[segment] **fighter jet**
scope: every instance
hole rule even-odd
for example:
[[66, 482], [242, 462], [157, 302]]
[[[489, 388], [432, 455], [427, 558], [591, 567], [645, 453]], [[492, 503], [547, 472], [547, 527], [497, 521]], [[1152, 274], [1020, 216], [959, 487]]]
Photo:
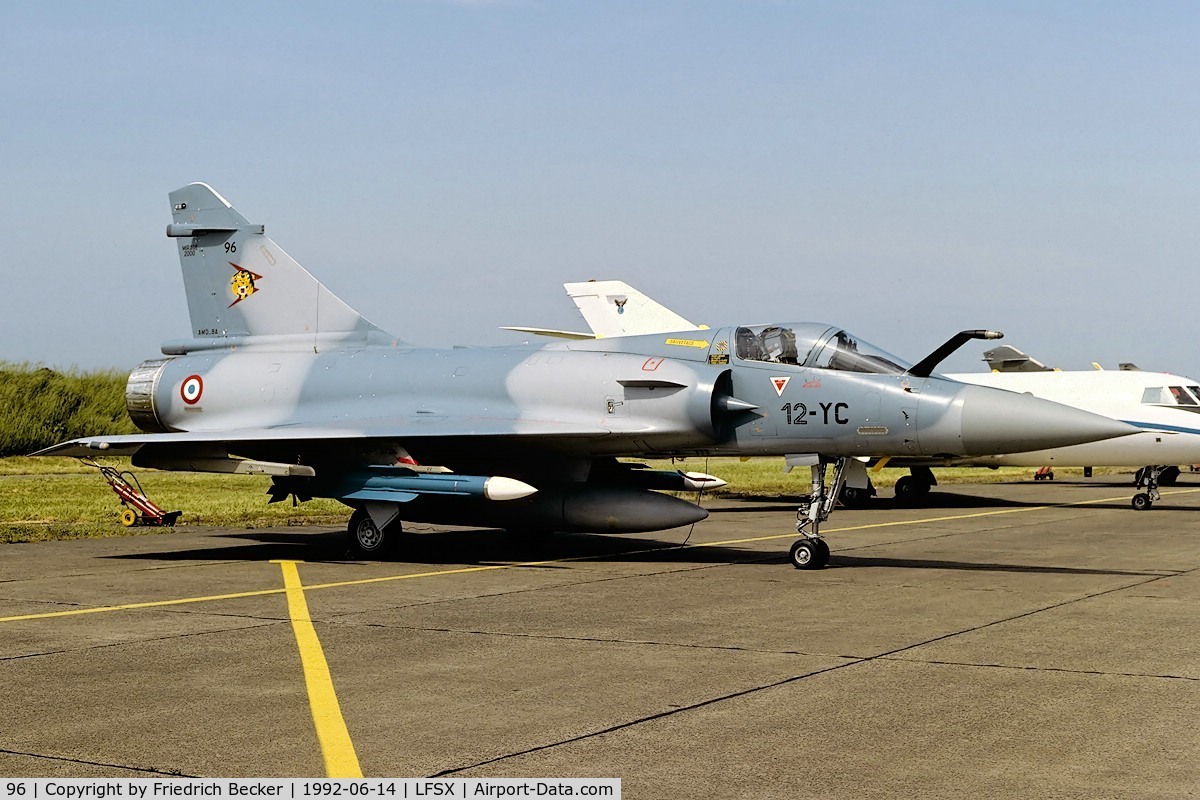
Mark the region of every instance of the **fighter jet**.
[[[1143, 371], [1131, 363], [1121, 363], [1119, 371], [1104, 371], [1096, 363], [1094, 371], [1068, 371], [1052, 368], [1011, 345], [1002, 345], [983, 353], [991, 373], [945, 373], [950, 380], [1027, 394], [1126, 422], [1140, 429], [1136, 435], [1049, 449], [973, 457], [929, 458], [907, 456], [876, 458], [872, 471], [887, 466], [910, 468], [910, 474], [896, 481], [896, 498], [911, 503], [938, 485], [932, 468], [955, 466], [1082, 466], [1088, 471], [1095, 465], [1139, 468], [1131, 506], [1136, 510], [1149, 510], [1160, 497], [1158, 485], [1173, 482], [1179, 475], [1177, 464], [1200, 464], [1200, 382], [1175, 374]], [[704, 330], [622, 281], [591, 281], [562, 284], [595, 336], [619, 328], [627, 334], [644, 334], [673, 329]], [[873, 493], [868, 472], [857, 468], [848, 475], [840, 497], [846, 505], [860, 504]], [[564, 332], [533, 328], [508, 329], [554, 336]], [[625, 305], [635, 311], [630, 315], [621, 314]]]
[[130, 455], [137, 466], [176, 470], [259, 473], [272, 476], [271, 500], [333, 497], [353, 509], [347, 530], [355, 554], [376, 557], [394, 548], [403, 520], [506, 528], [518, 531], [645, 532], [691, 524], [708, 516], [699, 506], [654, 490], [681, 490], [697, 484], [693, 476], [624, 462], [619, 458], [780, 455], [811, 470], [811, 492], [801, 506], [790, 561], [797, 568], [821, 568], [830, 557], [819, 526], [828, 517], [850, 462], [861, 455], [976, 456], [1066, 445], [1126, 435], [1134, 430], [1123, 423], [1032, 397], [949, 381], [930, 374], [938, 355], [911, 366], [836, 326], [813, 322], [723, 326], [708, 330], [491, 348], [416, 347], [382, 330], [337, 298], [209, 185], [194, 183], [170, 193], [172, 219], [166, 235], [177, 240], [191, 325], [190, 336], [163, 344], [163, 357], [146, 361], [130, 374], [126, 396], [129, 413], [144, 434], [87, 437], [56, 445], [37, 455]]

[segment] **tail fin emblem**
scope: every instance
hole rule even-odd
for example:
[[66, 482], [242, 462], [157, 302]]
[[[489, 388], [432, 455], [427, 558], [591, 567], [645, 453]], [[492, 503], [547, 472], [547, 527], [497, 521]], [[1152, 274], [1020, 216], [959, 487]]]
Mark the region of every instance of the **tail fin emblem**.
[[245, 269], [232, 262], [228, 262], [235, 272], [230, 281], [230, 287], [234, 299], [228, 307], [234, 306], [251, 295], [259, 291], [255, 282], [262, 279], [261, 275]]

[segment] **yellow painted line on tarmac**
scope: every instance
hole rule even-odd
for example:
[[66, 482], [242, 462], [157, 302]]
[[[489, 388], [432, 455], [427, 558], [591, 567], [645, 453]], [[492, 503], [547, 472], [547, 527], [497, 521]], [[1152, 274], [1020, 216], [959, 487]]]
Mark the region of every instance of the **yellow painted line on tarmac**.
[[[600, 558], [681, 549], [727, 546], [797, 537], [795, 532], [790, 533], [687, 544], [682, 548], [677, 545], [611, 554], [474, 566], [307, 585], [305, 591], [364, 585], [415, 579], [595, 560]], [[0, 617], [0, 623], [69, 617], [88, 614], [152, 608], [283, 594], [287, 589], [267, 589], [208, 596], [184, 598]], [[896, 520], [880, 523], [824, 529], [823, 533], [836, 533], [881, 528], [907, 526], [1035, 511], [1053, 508], [1065, 508], [1129, 500], [1128, 494], [1121, 496], [1054, 504], [909, 520]], [[1200, 488], [1163, 492], [1163, 496], [1200, 492]]]
[[[287, 589], [267, 589], [217, 595], [193, 597], [47, 612], [0, 617], [0, 623], [68, 617], [89, 614], [174, 606], [179, 605], [285, 594]], [[576, 558], [497, 564], [441, 570], [321, 584], [306, 585], [306, 590], [332, 588], [381, 582], [506, 569], [544, 565], [582, 559]]]
[[[564, 563], [594, 559], [601, 556], [576, 557], [489, 565], [407, 574], [315, 584], [305, 587], [310, 590], [319, 589], [338, 588], [346, 586], [354, 586], [438, 576], [510, 569], [520, 567], [539, 566]], [[672, 549], [673, 545], [661, 549]]]
[[[1003, 515], [1044, 510], [1051, 508], [1062, 508], [1110, 502], [1127, 499], [1125, 496], [1111, 498], [1104, 498], [1060, 504], [1054, 504], [1024, 507], [910, 520], [896, 520], [887, 522], [822, 529], [822, 533], [835, 533], [856, 531], [879, 528], [909, 526], [914, 525]], [[697, 543], [695, 547], [725, 546], [735, 544], [791, 538], [796, 538], [796, 532], [759, 537], [728, 540], [720, 542], [711, 542]], [[1200, 489], [1182, 490], [1193, 493]]]
[[185, 598], [86, 608], [3, 617], [0, 617], [0, 623], [74, 616], [88, 614], [164, 607], [187, 604], [283, 594], [286, 589], [271, 589], [267, 590], [256, 590], [218, 595]]
[[[908, 520], [903, 520], [835, 528], [821, 528], [821, 534], [846, 532], [880, 528], [908, 526], [912, 525], [950, 521], [1033, 511], [1062, 506], [1044, 506], [1039, 506], [995, 511]], [[794, 539], [799, 535], [795, 532], [757, 537], [698, 543], [694, 547], [704, 547], [727, 546], [737, 544], [785, 539]], [[1090, 502], [1104, 502], [1102, 499]]]
[[288, 604], [289, 614], [299, 650], [313, 719], [325, 763], [327, 776], [331, 778], [361, 778], [363, 775], [337, 699], [328, 665], [311, 619], [305, 596], [305, 588], [300, 579], [296, 561], [284, 560], [273, 560], [282, 570]]

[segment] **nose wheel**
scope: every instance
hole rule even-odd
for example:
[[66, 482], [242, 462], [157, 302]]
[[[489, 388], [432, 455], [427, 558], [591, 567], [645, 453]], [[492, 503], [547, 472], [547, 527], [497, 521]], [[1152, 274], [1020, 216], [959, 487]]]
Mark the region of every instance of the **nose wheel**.
[[[797, 512], [796, 530], [802, 537], [795, 541], [789, 550], [789, 562], [797, 569], [816, 570], [826, 567], [830, 558], [830, 549], [819, 533], [820, 524], [827, 519], [832, 512], [845, 482], [845, 471], [849, 459], [844, 457], [828, 460], [816, 456], [806, 457], [789, 457], [789, 465], [798, 465], [807, 462], [812, 472], [812, 493], [802, 500]], [[833, 465], [833, 480], [827, 485], [825, 478], [829, 464]]]
[[1158, 490], [1160, 477], [1167, 468], [1159, 466], [1147, 466], [1137, 472], [1136, 488], [1145, 490], [1135, 494], [1131, 501], [1132, 509], [1140, 511], [1150, 510], [1154, 502], [1162, 497]]
[[830, 550], [826, 542], [820, 538], [806, 538], [795, 541], [789, 551], [789, 560], [796, 569], [822, 569], [827, 565], [830, 557]]

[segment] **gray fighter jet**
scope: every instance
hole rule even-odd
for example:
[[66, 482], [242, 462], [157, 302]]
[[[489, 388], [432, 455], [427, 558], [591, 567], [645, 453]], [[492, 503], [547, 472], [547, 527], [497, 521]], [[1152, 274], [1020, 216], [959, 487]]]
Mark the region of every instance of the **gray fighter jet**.
[[166, 235], [177, 239], [191, 323], [190, 337], [162, 345], [164, 357], [143, 363], [131, 373], [126, 391], [129, 414], [145, 434], [83, 438], [57, 445], [37, 455], [131, 455], [136, 466], [175, 470], [272, 475], [271, 501], [332, 497], [354, 509], [348, 529], [351, 548], [360, 555], [379, 556], [394, 547], [402, 520], [499, 527], [516, 531], [645, 532], [691, 524], [708, 516], [702, 507], [654, 490], [685, 490], [710, 483], [710, 476], [645, 468], [619, 458], [780, 455], [811, 469], [811, 491], [800, 507], [791, 561], [798, 568], [821, 568], [830, 556], [819, 531], [855, 458], [869, 455], [976, 456], [1048, 448], [1127, 435], [1137, 430], [1120, 422], [1025, 395], [963, 384], [930, 375], [939, 360], [979, 331], [962, 333], [913, 367], [835, 326], [813, 322], [724, 326], [705, 330], [494, 348], [414, 347], [371, 324], [340, 300], [206, 184], [194, 183], [170, 193], [173, 218]]

